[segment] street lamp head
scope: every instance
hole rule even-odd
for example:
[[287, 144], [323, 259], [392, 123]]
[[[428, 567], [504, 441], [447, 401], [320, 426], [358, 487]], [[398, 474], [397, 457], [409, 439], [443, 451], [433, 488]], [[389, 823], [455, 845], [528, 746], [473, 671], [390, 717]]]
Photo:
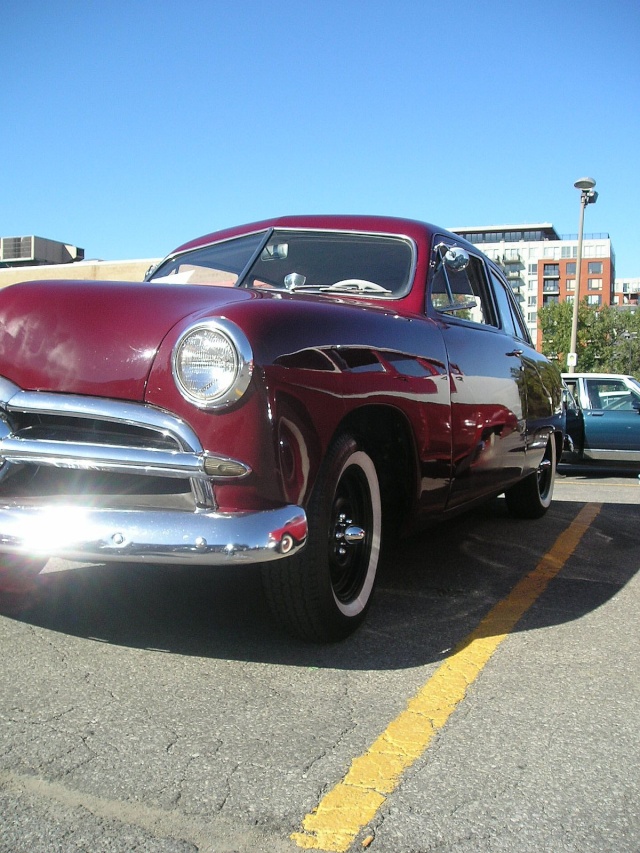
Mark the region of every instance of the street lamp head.
[[596, 181], [590, 177], [584, 177], [574, 182], [574, 187], [581, 190], [591, 190], [596, 185]]

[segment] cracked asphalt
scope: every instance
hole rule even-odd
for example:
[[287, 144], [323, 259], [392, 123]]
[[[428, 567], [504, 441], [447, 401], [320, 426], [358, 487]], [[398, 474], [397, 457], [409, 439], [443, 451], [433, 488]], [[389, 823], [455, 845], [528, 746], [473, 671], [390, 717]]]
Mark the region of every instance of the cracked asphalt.
[[148, 853], [299, 851], [290, 835], [397, 715], [448, 655], [539, 561], [587, 502], [601, 502], [601, 510], [566, 564], [503, 642], [425, 753], [412, 765], [350, 848], [385, 853], [437, 853], [574, 851], [582, 853], [636, 853], [640, 847], [640, 781], [636, 724], [640, 702], [637, 653], [639, 647], [640, 483], [636, 474], [601, 475], [563, 470], [551, 511], [537, 523], [511, 520], [500, 500], [407, 542], [384, 559], [376, 597], [366, 625], [345, 643], [324, 647], [308, 646], [282, 635], [266, 612], [257, 572], [98, 565], [75, 567], [53, 560], [29, 589], [5, 598], [0, 623], [0, 852], [141, 851]]

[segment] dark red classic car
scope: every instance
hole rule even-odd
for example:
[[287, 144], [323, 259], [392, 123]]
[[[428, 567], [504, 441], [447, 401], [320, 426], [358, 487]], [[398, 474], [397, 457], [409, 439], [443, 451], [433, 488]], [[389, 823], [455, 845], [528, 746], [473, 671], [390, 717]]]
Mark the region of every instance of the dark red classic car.
[[3, 558], [34, 569], [51, 555], [74, 560], [206, 564], [261, 564], [267, 597], [278, 620], [291, 632], [319, 642], [343, 638], [362, 621], [371, 600], [382, 541], [505, 492], [509, 511], [520, 517], [540, 517], [550, 504], [562, 439], [562, 389], [559, 371], [533, 348], [517, 303], [500, 270], [471, 245], [440, 228], [414, 221], [377, 217], [313, 216], [281, 218], [214, 233], [179, 247], [139, 283], [48, 281], [21, 283], [0, 291], [0, 550]]

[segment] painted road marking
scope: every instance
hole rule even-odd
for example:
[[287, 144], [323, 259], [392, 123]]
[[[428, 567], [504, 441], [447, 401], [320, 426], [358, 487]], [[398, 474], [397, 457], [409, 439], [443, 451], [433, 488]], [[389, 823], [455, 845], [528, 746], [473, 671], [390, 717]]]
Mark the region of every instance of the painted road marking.
[[373, 818], [388, 796], [398, 785], [402, 775], [426, 750], [436, 734], [444, 725], [498, 647], [563, 567], [600, 511], [601, 504], [588, 504], [583, 507], [569, 527], [561, 534], [533, 571], [519, 581], [508, 596], [496, 604], [471, 634], [464, 639], [409, 702], [406, 708], [373, 743], [366, 753], [355, 759], [343, 780], [324, 796], [316, 808], [302, 822], [303, 831], [290, 835], [300, 848], [346, 853], [358, 834]]

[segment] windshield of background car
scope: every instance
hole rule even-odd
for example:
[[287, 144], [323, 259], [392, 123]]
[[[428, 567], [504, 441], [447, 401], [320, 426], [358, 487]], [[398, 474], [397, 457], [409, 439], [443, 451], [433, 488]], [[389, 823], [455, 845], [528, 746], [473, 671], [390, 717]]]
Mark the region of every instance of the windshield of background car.
[[357, 293], [377, 297], [398, 297], [407, 291], [411, 281], [415, 259], [414, 245], [410, 240], [394, 236], [345, 232], [303, 231], [290, 230], [271, 232], [268, 241], [266, 232], [237, 238], [182, 254], [167, 261], [151, 274], [150, 280], [171, 283], [210, 284], [290, 291]]
[[149, 281], [177, 284], [213, 284], [223, 286], [235, 286], [240, 275], [247, 267], [260, 246], [266, 240], [267, 232], [262, 231], [189, 251], [168, 259], [149, 275]]

